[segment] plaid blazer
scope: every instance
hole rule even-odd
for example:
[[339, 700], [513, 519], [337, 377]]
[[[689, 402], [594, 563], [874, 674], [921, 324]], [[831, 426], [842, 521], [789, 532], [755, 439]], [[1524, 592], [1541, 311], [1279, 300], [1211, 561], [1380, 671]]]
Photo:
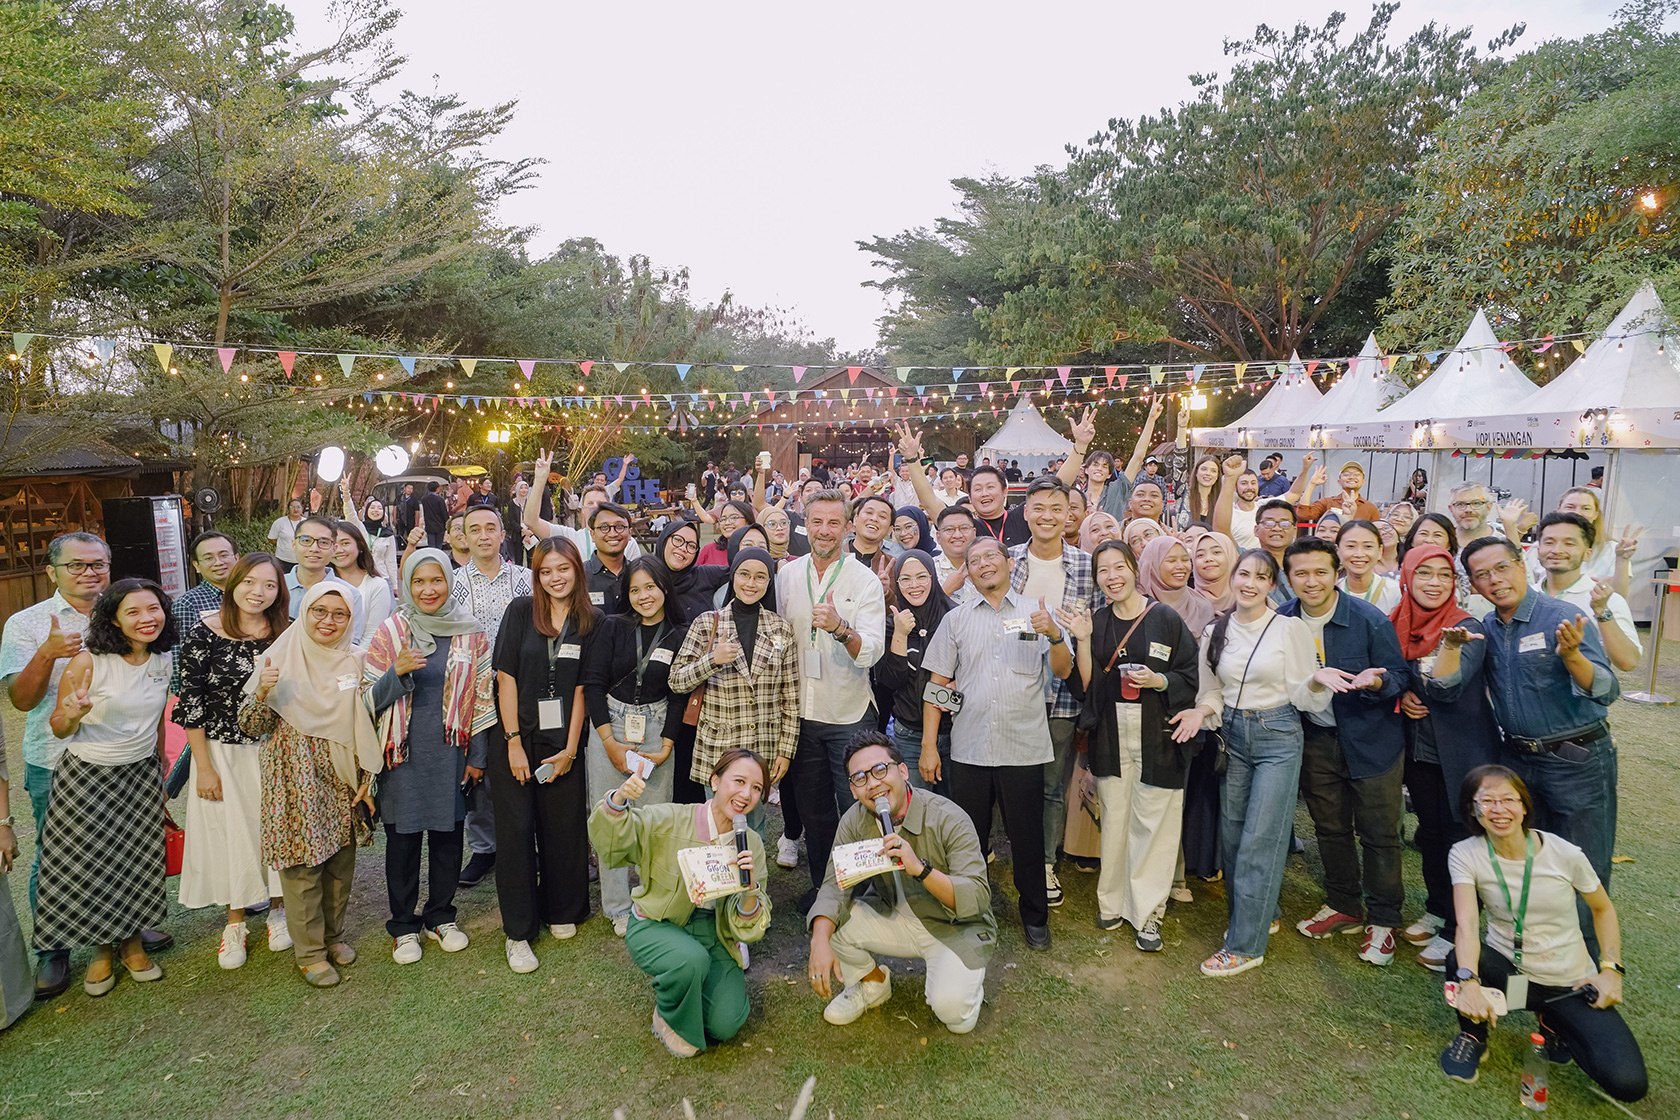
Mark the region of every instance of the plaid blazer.
[[797, 743], [799, 720], [799, 668], [793, 626], [783, 617], [767, 610], [761, 611], [752, 664], [745, 667], [744, 654], [728, 665], [715, 664], [711, 650], [718, 637], [740, 642], [731, 611], [727, 609], [705, 613], [693, 622], [669, 672], [670, 691], [687, 694], [704, 682], [707, 688], [697, 729], [691, 777], [704, 785], [725, 749], [743, 747], [756, 752], [768, 763], [779, 757], [792, 761]]

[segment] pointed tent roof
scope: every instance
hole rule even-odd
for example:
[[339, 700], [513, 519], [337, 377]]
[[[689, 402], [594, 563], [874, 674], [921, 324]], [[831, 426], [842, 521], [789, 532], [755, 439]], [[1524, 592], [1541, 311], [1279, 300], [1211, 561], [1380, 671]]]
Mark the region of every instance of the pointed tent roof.
[[1404, 383], [1385, 366], [1373, 333], [1369, 335], [1360, 353], [1350, 367], [1324, 395], [1321, 404], [1315, 411], [1296, 420], [1296, 424], [1335, 424], [1370, 415], [1406, 395], [1407, 389]]
[[1278, 378], [1251, 410], [1243, 416], [1224, 425], [1224, 430], [1233, 430], [1239, 427], [1250, 428], [1297, 425], [1305, 422], [1302, 417], [1319, 409], [1322, 405], [1323, 395], [1311, 379], [1297, 353], [1292, 352], [1287, 372]]
[[1676, 334], [1676, 325], [1649, 280], [1645, 281], [1601, 336], [1565, 372], [1521, 401], [1512, 413], [1573, 412], [1596, 408], [1680, 408], [1680, 338]]
[[1431, 375], [1404, 397], [1382, 411], [1344, 418], [1346, 423], [1401, 420], [1454, 419], [1512, 412], [1535, 390], [1532, 382], [1509, 360], [1480, 309], [1453, 351], [1442, 356]]
[[1027, 396], [1023, 395], [997, 432], [978, 449], [975, 455], [988, 454], [996, 456], [1043, 455], [1047, 456], [1066, 455], [1072, 453], [1073, 445], [1070, 440], [1056, 433], [1043, 418]]

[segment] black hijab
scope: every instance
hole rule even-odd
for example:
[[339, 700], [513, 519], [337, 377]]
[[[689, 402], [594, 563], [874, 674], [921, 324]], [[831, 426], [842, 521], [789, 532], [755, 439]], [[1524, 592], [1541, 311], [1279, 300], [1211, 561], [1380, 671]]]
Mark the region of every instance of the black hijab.
[[672, 591], [680, 603], [685, 618], [693, 619], [713, 608], [712, 593], [728, 577], [728, 569], [718, 565], [704, 566], [697, 565], [692, 557], [684, 567], [673, 570], [665, 559], [667, 543], [674, 534], [686, 528], [699, 537], [698, 527], [694, 522], [680, 519], [665, 528], [657, 540], [653, 554], [669, 574]]
[[[937, 629], [940, 623], [954, 605], [940, 584], [937, 568], [933, 557], [923, 550], [915, 549], [906, 552], [895, 561], [892, 572], [893, 604], [896, 609], [910, 609], [916, 618], [916, 630], [927, 635], [917, 644], [925, 648], [926, 641]], [[900, 598], [898, 580], [905, 562], [915, 560], [924, 566], [932, 582], [928, 598], [919, 606], [909, 605]]]
[[[725, 604], [731, 612], [747, 664], [751, 666], [755, 648], [758, 625], [762, 613], [767, 610], [773, 613], [776, 609], [774, 576], [776, 563], [766, 550], [755, 548], [740, 549], [729, 567], [729, 581], [726, 592]], [[735, 597], [734, 578], [741, 565], [750, 560], [756, 560], [764, 565], [770, 578], [763, 596], [752, 604], [744, 603]]]
[[[918, 525], [919, 535], [917, 542], [907, 548], [906, 551], [920, 551], [929, 555], [937, 555], [939, 551], [925, 513], [917, 506], [907, 505], [898, 508], [893, 521], [900, 517], [909, 517]], [[931, 565], [928, 571], [933, 572]]]
[[[735, 561], [742, 548], [742, 541], [748, 533], [755, 530], [768, 541], [767, 534], [761, 525], [753, 523], [741, 527], [731, 535], [726, 546], [727, 562], [731, 569], [731, 579]], [[773, 558], [770, 565], [771, 574], [773, 578], [776, 570]]]

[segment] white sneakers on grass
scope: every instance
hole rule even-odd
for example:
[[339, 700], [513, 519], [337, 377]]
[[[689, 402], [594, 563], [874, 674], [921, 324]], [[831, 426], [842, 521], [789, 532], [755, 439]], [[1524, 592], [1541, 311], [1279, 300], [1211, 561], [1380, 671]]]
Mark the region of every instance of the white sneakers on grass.
[[444, 952], [453, 953], [467, 948], [470, 943], [466, 934], [453, 922], [441, 924], [434, 929], [429, 928], [425, 931], [428, 939], [438, 942]]
[[577, 926], [572, 923], [557, 923], [549, 925], [550, 935], [559, 940], [571, 939], [576, 936]]
[[506, 956], [510, 968], [514, 973], [523, 974], [533, 972], [539, 967], [539, 963], [528, 941], [508, 939], [506, 943]]
[[272, 906], [266, 920], [267, 945], [271, 952], [280, 952], [293, 948], [293, 941], [287, 927], [284, 906]]
[[247, 927], [244, 921], [226, 925], [221, 940], [218, 953], [218, 963], [223, 970], [236, 970], [245, 963], [248, 955], [246, 945]]
[[788, 870], [798, 866], [799, 849], [798, 842], [784, 836], [777, 839], [776, 862], [778, 866]]
[[862, 1016], [866, 1011], [884, 1004], [891, 996], [891, 983], [890, 972], [883, 966], [881, 970], [884, 978], [880, 981], [864, 981], [854, 984], [849, 984], [824, 1008], [824, 1020], [835, 1025], [844, 1025], [852, 1023]]
[[408, 933], [395, 938], [392, 952], [393, 960], [400, 965], [412, 964], [421, 960], [423, 951], [419, 935], [414, 933]]

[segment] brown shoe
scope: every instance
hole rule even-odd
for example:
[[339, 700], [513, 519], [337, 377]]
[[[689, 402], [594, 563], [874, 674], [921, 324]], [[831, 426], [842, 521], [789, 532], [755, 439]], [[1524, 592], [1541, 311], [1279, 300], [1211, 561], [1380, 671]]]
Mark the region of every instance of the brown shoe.
[[327, 988], [338, 985], [341, 980], [340, 975], [329, 961], [321, 961], [304, 968], [300, 968], [300, 972], [307, 983], [316, 988]]
[[357, 954], [353, 947], [346, 943], [340, 942], [332, 945], [328, 950], [329, 956], [334, 964], [341, 966], [347, 965], [355, 961]]

